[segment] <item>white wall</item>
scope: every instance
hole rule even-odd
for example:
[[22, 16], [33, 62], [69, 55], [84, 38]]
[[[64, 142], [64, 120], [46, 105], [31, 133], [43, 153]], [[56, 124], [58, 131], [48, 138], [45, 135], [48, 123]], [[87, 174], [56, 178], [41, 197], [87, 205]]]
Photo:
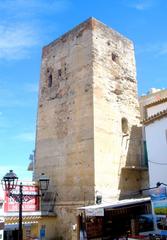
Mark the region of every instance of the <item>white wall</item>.
[[147, 146], [148, 155], [149, 173], [150, 187], [155, 187], [157, 182], [162, 182], [167, 183], [167, 140], [166, 136], [167, 124], [167, 117], [166, 117], [159, 119], [145, 127]]
[[167, 109], [167, 102], [166, 102], [159, 104], [148, 108], [147, 111], [147, 117], [149, 117], [158, 113], [159, 112]]

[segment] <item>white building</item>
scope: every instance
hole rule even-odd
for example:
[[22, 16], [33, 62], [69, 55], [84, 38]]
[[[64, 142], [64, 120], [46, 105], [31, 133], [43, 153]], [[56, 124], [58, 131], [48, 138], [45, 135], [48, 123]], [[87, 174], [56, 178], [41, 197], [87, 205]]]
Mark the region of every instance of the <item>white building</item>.
[[147, 146], [148, 159], [149, 175], [149, 179], [150, 187], [155, 187], [157, 182], [166, 183], [167, 183], [167, 94], [166, 97], [160, 97], [144, 106], [145, 118], [143, 121], [143, 123], [145, 127], [145, 135]]

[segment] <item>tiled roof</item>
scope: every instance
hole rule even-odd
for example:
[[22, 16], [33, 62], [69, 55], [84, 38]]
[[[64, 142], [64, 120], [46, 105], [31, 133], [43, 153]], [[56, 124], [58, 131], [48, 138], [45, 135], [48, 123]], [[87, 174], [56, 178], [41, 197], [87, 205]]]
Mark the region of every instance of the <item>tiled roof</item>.
[[164, 110], [159, 112], [143, 120], [141, 123], [145, 125], [148, 125], [153, 122], [167, 116], [167, 109]]
[[144, 107], [146, 108], [154, 106], [162, 103], [167, 102], [167, 97], [163, 97], [165, 98], [161, 98], [152, 102], [145, 105]]

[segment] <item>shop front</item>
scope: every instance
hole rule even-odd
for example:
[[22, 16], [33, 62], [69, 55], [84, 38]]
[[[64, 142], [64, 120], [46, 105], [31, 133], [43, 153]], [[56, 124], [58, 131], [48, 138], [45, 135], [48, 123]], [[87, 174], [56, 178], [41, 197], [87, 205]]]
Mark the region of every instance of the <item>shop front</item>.
[[[39, 207], [40, 205], [39, 200], [38, 187], [33, 185], [34, 184], [28, 185], [23, 185], [23, 193], [27, 195], [28, 196], [33, 196], [31, 198], [25, 199], [28, 201], [23, 201], [22, 208], [22, 215], [21, 213], [22, 222], [23, 240], [37, 239], [39, 234], [38, 227], [39, 222], [41, 218], [41, 211], [39, 211]], [[8, 192], [4, 192], [5, 201], [4, 202], [4, 239], [7, 240], [18, 240], [19, 232], [19, 205], [18, 201], [17, 201], [11, 197], [10, 198]], [[19, 186], [16, 186], [16, 187], [13, 192], [16, 196], [19, 195]]]
[[[42, 217], [41, 216], [41, 212], [31, 212], [25, 213], [24, 211], [22, 220], [23, 226], [23, 238], [24, 240], [37, 239], [38, 235], [39, 235], [38, 233], [39, 223]], [[18, 225], [19, 219], [17, 211], [16, 213], [12, 213], [5, 214], [5, 220], [4, 235], [4, 239], [7, 240], [18, 240], [19, 223]]]
[[[145, 215], [151, 214], [152, 211], [151, 206], [151, 202], [150, 198], [142, 198], [140, 199], [133, 199], [121, 200], [116, 202], [104, 204], [99, 204], [91, 206], [88, 206], [80, 208], [80, 225], [79, 223], [80, 229], [80, 239], [93, 239], [97, 238], [102, 239], [100, 238], [107, 239], [119, 239], [123, 238], [127, 239], [128, 235], [135, 236], [140, 234], [141, 229], [143, 229], [145, 223], [140, 221], [141, 217]], [[154, 224], [150, 223], [152, 224], [146, 226], [146, 228], [152, 230]]]

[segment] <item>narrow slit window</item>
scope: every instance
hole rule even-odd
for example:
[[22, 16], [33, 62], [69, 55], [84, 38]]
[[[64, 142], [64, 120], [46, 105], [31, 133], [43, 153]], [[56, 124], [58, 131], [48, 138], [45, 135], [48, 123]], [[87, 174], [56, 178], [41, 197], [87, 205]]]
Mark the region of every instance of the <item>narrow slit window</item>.
[[128, 124], [128, 120], [127, 119], [123, 117], [121, 120], [122, 128], [122, 132], [123, 134], [127, 134], [129, 129]]
[[49, 74], [48, 79], [48, 86], [49, 88], [52, 87], [52, 74]]
[[61, 77], [62, 73], [60, 68], [58, 71], [58, 77]]

